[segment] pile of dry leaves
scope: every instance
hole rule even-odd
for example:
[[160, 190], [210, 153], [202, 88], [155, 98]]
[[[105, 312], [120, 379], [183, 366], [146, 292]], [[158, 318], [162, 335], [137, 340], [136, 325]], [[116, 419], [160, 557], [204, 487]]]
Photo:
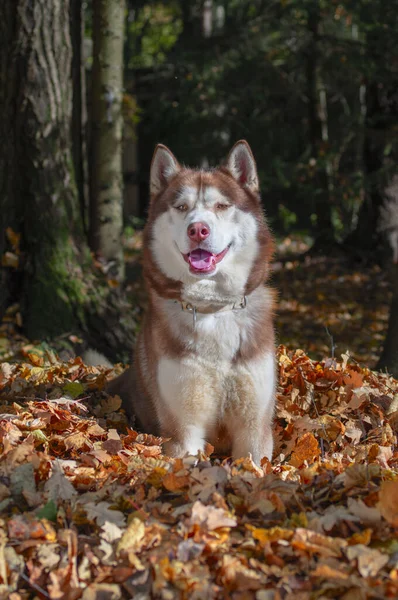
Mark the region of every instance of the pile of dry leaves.
[[348, 356], [320, 363], [312, 361], [301, 351], [291, 353], [279, 348], [280, 382], [276, 423], [276, 455], [272, 465], [265, 459], [260, 470], [247, 458], [232, 462], [229, 458], [198, 456], [174, 461], [162, 455], [161, 439], [129, 430], [117, 397], [108, 397], [102, 390], [110, 371], [85, 366], [79, 358], [62, 363], [51, 352], [41, 357], [27, 350], [25, 363], [0, 365], [0, 598], [15, 600], [31, 598], [113, 600], [125, 598], [196, 599], [229, 598], [247, 600], [343, 598], [349, 600], [396, 598], [398, 594], [398, 456], [396, 442], [398, 426], [398, 381], [351, 364]]

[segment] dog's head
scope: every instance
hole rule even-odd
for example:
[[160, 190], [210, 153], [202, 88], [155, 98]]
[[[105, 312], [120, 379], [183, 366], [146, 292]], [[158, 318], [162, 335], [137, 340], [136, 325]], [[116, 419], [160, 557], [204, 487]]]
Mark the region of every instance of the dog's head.
[[211, 287], [223, 296], [235, 296], [252, 291], [266, 279], [270, 257], [272, 253], [272, 239], [264, 218], [260, 200], [257, 170], [254, 158], [247, 142], [241, 141], [236, 143], [230, 152], [225, 166], [212, 170], [195, 170], [182, 167], [167, 147], [160, 145], [156, 147], [151, 166], [150, 185], [151, 196], [148, 222], [146, 230], [146, 275], [159, 293], [171, 297], [182, 297], [181, 290], [202, 284], [203, 289]]

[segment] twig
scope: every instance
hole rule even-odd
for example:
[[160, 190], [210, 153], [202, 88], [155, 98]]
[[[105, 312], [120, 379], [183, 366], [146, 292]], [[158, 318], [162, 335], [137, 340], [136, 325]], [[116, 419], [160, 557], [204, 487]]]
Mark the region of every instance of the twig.
[[331, 345], [331, 352], [332, 354], [331, 357], [333, 361], [335, 358], [335, 352], [336, 346], [334, 343], [334, 339], [332, 335], [330, 333], [328, 329], [329, 328], [325, 326], [325, 328], [326, 332], [329, 337]]
[[24, 573], [21, 573], [20, 576], [34, 589], [38, 592], [46, 597], [46, 598], [50, 599], [50, 595], [42, 588], [37, 584], [31, 581], [30, 580]]
[[[311, 394], [311, 399], [313, 403], [317, 416], [317, 417], [320, 421], [320, 415], [317, 408], [315, 400], [313, 390]], [[321, 450], [322, 460], [325, 460], [324, 440], [321, 436], [320, 439]], [[321, 422], [321, 426], [323, 430], [325, 437], [329, 443], [330, 445], [330, 441], [328, 437], [324, 423]]]
[[[317, 408], [314, 396], [314, 391], [315, 390], [311, 389], [311, 400], [314, 406], [317, 416], [317, 417], [320, 421], [320, 415]], [[320, 436], [320, 440], [321, 450], [322, 460], [324, 460], [325, 456], [324, 443], [324, 439]], [[326, 439], [329, 443], [330, 445], [330, 441], [328, 437], [324, 423], [320, 422], [322, 428]], [[305, 378], [304, 374], [300, 366], [299, 365], [298, 369], [303, 379], [306, 383], [306, 384], [310, 384], [309, 383]]]

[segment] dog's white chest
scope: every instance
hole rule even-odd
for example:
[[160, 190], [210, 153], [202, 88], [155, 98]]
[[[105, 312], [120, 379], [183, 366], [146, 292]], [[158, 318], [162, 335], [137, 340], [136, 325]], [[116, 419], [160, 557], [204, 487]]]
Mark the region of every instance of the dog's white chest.
[[182, 343], [188, 352], [194, 354], [199, 360], [212, 366], [222, 367], [224, 363], [229, 365], [239, 349], [243, 330], [247, 329], [250, 320], [248, 316], [243, 314], [241, 310], [231, 310], [224, 312], [209, 314], [196, 313], [196, 318], [192, 312], [181, 310], [180, 304], [176, 304], [170, 312], [170, 323], [173, 333]]

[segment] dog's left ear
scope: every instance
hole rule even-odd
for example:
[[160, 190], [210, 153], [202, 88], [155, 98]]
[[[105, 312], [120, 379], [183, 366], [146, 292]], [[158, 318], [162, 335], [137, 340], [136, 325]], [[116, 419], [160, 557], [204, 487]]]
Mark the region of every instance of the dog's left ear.
[[172, 152], [167, 147], [162, 144], [158, 144], [155, 149], [151, 164], [150, 175], [150, 193], [151, 197], [157, 194], [165, 188], [169, 180], [174, 175], [179, 171], [181, 167]]
[[253, 192], [259, 192], [259, 183], [256, 165], [254, 157], [249, 145], [245, 140], [239, 140], [232, 148], [228, 156], [226, 165], [233, 177], [237, 180], [239, 184]]

